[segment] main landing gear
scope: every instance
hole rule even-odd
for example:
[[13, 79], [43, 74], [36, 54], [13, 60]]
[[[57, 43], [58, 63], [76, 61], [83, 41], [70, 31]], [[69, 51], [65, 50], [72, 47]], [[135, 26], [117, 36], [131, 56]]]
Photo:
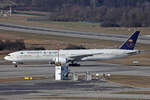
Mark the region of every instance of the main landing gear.
[[71, 66], [80, 66], [80, 64], [76, 62], [72, 62], [68, 65]]

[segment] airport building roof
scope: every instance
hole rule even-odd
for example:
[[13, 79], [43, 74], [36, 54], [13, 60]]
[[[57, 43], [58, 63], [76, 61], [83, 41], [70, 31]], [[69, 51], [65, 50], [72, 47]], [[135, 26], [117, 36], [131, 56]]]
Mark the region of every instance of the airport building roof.
[[0, 1], [0, 9], [4, 9], [4, 8], [16, 6], [16, 3], [13, 2], [9, 0], [3, 0], [5, 1]]

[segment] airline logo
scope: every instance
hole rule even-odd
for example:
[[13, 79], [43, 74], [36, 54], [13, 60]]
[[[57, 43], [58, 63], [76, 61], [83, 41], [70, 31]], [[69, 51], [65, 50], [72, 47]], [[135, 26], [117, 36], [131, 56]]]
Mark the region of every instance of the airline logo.
[[132, 43], [134, 41], [131, 39], [127, 41], [130, 43]]
[[134, 44], [132, 39], [129, 39], [127, 45], [129, 48], [135, 47], [134, 46]]

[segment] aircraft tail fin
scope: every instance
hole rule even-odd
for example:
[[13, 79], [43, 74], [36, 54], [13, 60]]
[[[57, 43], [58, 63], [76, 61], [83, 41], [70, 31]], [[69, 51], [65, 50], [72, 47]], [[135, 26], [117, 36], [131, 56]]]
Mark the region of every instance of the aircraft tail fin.
[[139, 35], [140, 31], [137, 31], [131, 35], [127, 40], [128, 41], [126, 41], [121, 45], [120, 49], [131, 50], [135, 49], [134, 48]]

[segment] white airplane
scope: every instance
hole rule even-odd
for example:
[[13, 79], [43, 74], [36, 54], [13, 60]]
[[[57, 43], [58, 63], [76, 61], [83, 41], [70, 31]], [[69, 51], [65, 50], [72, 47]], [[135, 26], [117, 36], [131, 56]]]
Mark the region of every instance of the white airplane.
[[5, 60], [10, 61], [17, 67], [18, 64], [21, 64], [27, 62], [45, 62], [53, 64], [56, 64], [58, 62], [62, 64], [66, 64], [71, 63], [72, 65], [76, 64], [78, 64], [74, 62], [83, 61], [87, 61], [104, 60], [108, 60], [113, 59], [122, 58], [136, 54], [140, 53], [140, 51], [138, 50], [134, 50], [134, 47], [136, 43], [136, 41], [140, 32], [141, 31], [137, 31], [131, 35], [122, 45], [119, 49], [89, 49], [71, 50], [58, 50], [35, 50], [19, 51], [11, 53], [4, 57]]

